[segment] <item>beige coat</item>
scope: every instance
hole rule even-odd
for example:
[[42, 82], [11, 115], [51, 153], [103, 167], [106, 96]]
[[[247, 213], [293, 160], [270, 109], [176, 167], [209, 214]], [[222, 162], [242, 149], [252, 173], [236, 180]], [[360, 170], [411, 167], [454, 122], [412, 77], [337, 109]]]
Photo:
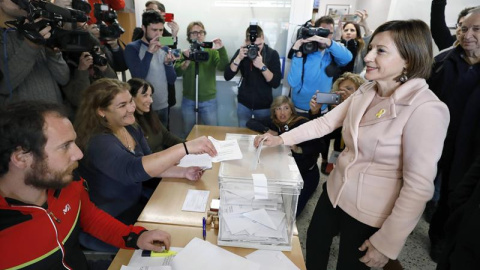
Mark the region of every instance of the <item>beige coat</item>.
[[388, 98], [367, 110], [376, 93], [376, 82], [365, 83], [349, 98], [323, 117], [314, 120], [281, 135], [285, 144], [290, 145], [326, 135], [341, 126], [346, 147], [340, 155], [327, 183], [328, 195], [334, 207], [338, 206], [351, 216], [363, 223], [381, 229], [369, 238], [371, 242], [381, 253], [392, 259], [397, 258], [408, 236], [419, 221], [427, 201], [431, 199], [434, 189], [433, 181], [436, 174], [436, 166], [442, 152], [443, 144], [449, 122], [449, 112], [446, 106], [431, 92], [424, 79], [411, 79], [402, 85]]

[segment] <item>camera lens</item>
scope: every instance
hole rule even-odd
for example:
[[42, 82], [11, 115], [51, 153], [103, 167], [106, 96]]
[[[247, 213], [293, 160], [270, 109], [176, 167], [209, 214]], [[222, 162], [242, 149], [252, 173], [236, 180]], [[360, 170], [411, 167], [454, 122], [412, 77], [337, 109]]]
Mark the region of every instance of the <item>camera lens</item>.
[[258, 55], [258, 53], [259, 49], [257, 45], [248, 45], [247, 48], [247, 57], [252, 60], [254, 60]]

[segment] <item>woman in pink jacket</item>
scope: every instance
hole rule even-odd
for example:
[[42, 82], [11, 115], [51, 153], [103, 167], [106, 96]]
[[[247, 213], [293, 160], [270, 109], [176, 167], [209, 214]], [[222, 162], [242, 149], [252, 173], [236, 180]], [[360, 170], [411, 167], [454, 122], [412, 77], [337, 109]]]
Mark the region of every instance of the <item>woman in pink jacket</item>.
[[342, 133], [346, 147], [340, 155], [318, 202], [307, 233], [307, 269], [326, 269], [332, 240], [335, 235], [341, 235], [337, 269], [368, 269], [372, 267], [382, 267], [391, 259], [396, 259], [409, 235], [420, 218], [427, 202], [433, 195], [437, 161], [440, 157], [449, 120], [448, 108], [428, 88], [425, 79], [429, 77], [432, 63], [432, 42], [428, 26], [419, 20], [385, 22], [374, 32], [365, 57], [367, 82], [346, 100], [324, 116], [311, 121], [279, 136], [265, 134], [255, 138], [255, 146], [264, 138], [264, 145], [273, 146], [282, 144], [292, 145], [323, 136], [342, 126]]

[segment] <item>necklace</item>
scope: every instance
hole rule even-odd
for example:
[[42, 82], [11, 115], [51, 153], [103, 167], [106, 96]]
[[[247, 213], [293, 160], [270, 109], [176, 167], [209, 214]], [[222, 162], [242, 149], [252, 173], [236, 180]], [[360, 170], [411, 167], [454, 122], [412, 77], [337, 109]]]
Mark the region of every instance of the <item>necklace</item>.
[[134, 148], [133, 150], [131, 146], [130, 146], [127, 133], [126, 128], [123, 128], [123, 132], [125, 140], [127, 145], [127, 149], [132, 153], [134, 153]]

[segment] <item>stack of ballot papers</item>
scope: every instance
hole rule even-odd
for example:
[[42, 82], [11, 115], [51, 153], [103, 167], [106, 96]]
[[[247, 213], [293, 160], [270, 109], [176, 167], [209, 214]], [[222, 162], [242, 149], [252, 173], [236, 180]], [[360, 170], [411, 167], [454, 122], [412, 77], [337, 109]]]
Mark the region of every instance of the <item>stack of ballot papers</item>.
[[277, 194], [269, 194], [268, 199], [255, 199], [254, 191], [232, 188], [222, 193], [226, 202], [221, 215], [222, 221], [220, 223], [222, 235], [220, 237], [222, 241], [243, 241], [253, 243], [288, 244], [289, 240], [287, 229], [285, 210], [283, 208], [282, 197]]
[[217, 151], [217, 156], [211, 157], [207, 154], [191, 154], [187, 155], [182, 158], [177, 166], [184, 167], [197, 166], [203, 169], [210, 169], [212, 166], [212, 162], [219, 162], [229, 160], [233, 160], [242, 159], [243, 156], [237, 141], [236, 139], [223, 141], [217, 140], [210, 136], [208, 138], [212, 143]]
[[274, 251], [258, 250], [250, 254], [245, 258], [237, 255], [217, 246], [198, 238], [194, 238], [183, 248], [176, 248], [172, 247], [171, 250], [177, 250], [177, 254], [169, 257], [141, 257], [142, 250], [136, 250], [133, 255], [128, 266], [122, 266], [121, 270], [186, 270], [197, 269], [220, 270], [275, 270], [295, 270], [299, 269], [280, 251]]

